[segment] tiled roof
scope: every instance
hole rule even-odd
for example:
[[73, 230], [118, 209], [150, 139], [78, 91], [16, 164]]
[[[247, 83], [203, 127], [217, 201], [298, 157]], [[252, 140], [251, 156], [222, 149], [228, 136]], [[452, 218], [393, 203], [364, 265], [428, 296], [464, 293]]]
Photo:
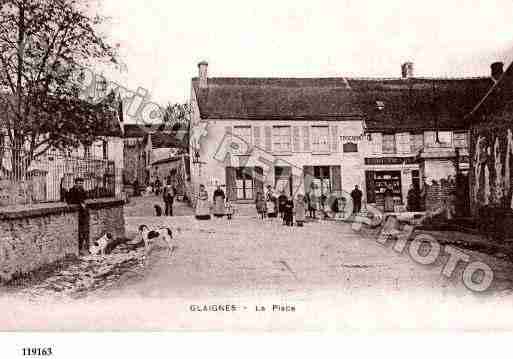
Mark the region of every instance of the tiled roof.
[[175, 131], [157, 132], [151, 133], [151, 141], [153, 149], [160, 148], [179, 148], [188, 149], [188, 138], [187, 131], [180, 130], [182, 131]]
[[435, 127], [435, 115], [440, 129], [453, 129], [466, 127], [465, 116], [493, 84], [491, 78], [473, 78], [451, 79], [436, 78], [384, 79], [344, 78], [208, 78], [208, 88], [200, 88], [196, 77], [192, 81], [202, 119], [339, 119], [344, 118], [365, 119], [367, 131], [421, 130]]
[[252, 119], [325, 119], [345, 117], [357, 117], [361, 116], [354, 94], [349, 88], [347, 82], [342, 78], [208, 78], [208, 88], [199, 88], [197, 78], [194, 78], [193, 83], [202, 118], [227, 119], [239, 118]]
[[410, 131], [431, 129], [438, 125], [439, 129], [444, 130], [459, 129], [469, 127], [465, 117], [494, 83], [490, 78], [442, 79], [412, 78], [405, 80], [401, 79], [391, 80], [368, 80], [348, 79], [352, 89], [358, 94], [360, 108], [365, 114], [365, 122], [367, 131], [395, 131], [399, 130]]

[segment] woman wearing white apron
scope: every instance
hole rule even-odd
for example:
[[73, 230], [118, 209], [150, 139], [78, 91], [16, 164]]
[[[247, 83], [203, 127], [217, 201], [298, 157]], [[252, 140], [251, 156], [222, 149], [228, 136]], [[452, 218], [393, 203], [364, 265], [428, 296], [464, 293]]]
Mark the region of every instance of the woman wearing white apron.
[[211, 218], [210, 213], [210, 206], [208, 200], [208, 194], [206, 190], [204, 185], [200, 185], [197, 202], [196, 205], [195, 215], [196, 219], [203, 220], [208, 220]]
[[268, 190], [266, 194], [266, 203], [267, 215], [269, 218], [273, 218], [277, 217], [277, 199], [272, 190], [270, 184], [267, 188]]

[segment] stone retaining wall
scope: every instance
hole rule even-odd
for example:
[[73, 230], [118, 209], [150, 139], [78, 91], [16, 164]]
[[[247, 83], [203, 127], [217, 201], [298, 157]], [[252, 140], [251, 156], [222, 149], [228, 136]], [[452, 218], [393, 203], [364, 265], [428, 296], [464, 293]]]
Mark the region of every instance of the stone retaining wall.
[[[0, 282], [9, 280], [18, 274], [27, 273], [71, 255], [79, 255], [79, 206], [62, 203], [47, 203], [45, 204], [9, 206], [0, 208]], [[88, 233], [90, 239], [97, 238], [107, 232], [113, 233], [114, 238], [124, 237], [124, 225], [123, 200], [108, 198], [87, 201], [89, 213]]]
[[89, 214], [89, 241], [99, 238], [107, 232], [111, 233], [114, 238], [123, 238], [125, 235], [125, 226], [123, 206], [124, 202], [123, 200], [103, 199], [93, 200], [88, 202]]

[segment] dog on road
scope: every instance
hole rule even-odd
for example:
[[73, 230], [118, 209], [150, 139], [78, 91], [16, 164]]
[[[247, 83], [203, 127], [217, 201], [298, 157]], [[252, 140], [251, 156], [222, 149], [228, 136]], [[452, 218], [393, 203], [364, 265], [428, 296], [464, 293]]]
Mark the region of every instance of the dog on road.
[[156, 240], [160, 240], [165, 243], [170, 253], [173, 251], [173, 237], [171, 229], [167, 227], [162, 227], [155, 230], [150, 230], [147, 225], [139, 225], [139, 234], [144, 244], [147, 253], [149, 251], [150, 247]]

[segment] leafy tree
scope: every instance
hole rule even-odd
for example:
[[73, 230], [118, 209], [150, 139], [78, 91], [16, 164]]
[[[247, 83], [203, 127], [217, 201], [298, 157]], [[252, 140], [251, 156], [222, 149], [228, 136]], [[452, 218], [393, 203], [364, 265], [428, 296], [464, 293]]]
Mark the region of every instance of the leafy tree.
[[0, 113], [7, 114], [0, 119], [0, 130], [4, 129], [13, 148], [27, 150], [29, 160], [44, 153], [50, 148], [64, 149], [77, 146], [81, 143], [91, 143], [97, 137], [98, 129], [102, 128], [105, 114], [112, 114], [113, 96], [108, 96], [106, 100], [98, 103], [87, 103], [82, 96], [86, 80], [83, 68], [99, 63], [118, 64], [116, 57], [116, 48], [108, 44], [106, 38], [98, 29], [106, 19], [98, 15], [93, 15], [94, 10], [89, 0], [0, 0], [0, 92]]

